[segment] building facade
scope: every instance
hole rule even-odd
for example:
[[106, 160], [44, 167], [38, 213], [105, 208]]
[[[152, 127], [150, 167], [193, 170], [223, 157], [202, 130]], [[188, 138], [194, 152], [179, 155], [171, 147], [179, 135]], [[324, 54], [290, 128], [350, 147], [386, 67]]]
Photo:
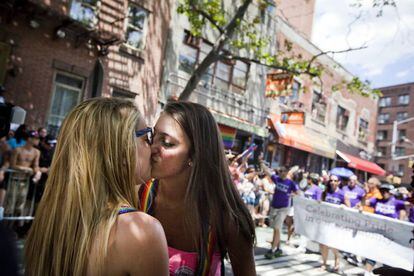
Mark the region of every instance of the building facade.
[[[259, 147], [263, 146], [264, 141], [268, 135], [266, 124], [266, 118], [268, 114], [268, 103], [264, 96], [266, 76], [267, 69], [254, 63], [239, 61], [226, 61], [220, 60], [211, 65], [209, 69], [191, 95], [190, 101], [196, 102], [208, 107], [215, 117], [224, 136], [229, 138], [225, 144], [226, 148], [240, 153], [253, 143], [256, 143]], [[188, 81], [194, 69], [206, 56], [212, 48], [213, 43], [217, 40], [218, 34], [212, 29], [204, 29], [201, 38], [193, 37], [189, 32], [190, 26], [186, 17], [177, 13], [176, 8], [172, 8], [172, 23], [169, 33], [169, 39], [165, 54], [166, 58], [164, 64], [163, 80], [160, 98], [162, 104], [166, 103], [169, 99], [178, 97]], [[275, 7], [271, 6], [262, 14], [256, 4], [250, 4], [245, 18], [253, 18], [260, 14], [262, 22], [258, 25], [257, 33], [270, 38], [271, 42], [268, 51], [274, 53], [276, 49], [275, 36], [276, 31], [274, 18]], [[230, 14], [236, 11], [232, 1], [223, 1], [224, 7]], [[239, 51], [240, 56], [248, 56], [247, 52]]]
[[[376, 157], [379, 165], [385, 169], [388, 173], [401, 178], [401, 182], [407, 184], [411, 182], [411, 170], [408, 163], [414, 159], [414, 83], [408, 83], [387, 87], [379, 88], [383, 95], [379, 101], [378, 106], [378, 114], [376, 139], [377, 153]], [[396, 124], [396, 129], [395, 134], [393, 131], [394, 124]], [[393, 135], [397, 137], [393, 141]], [[394, 141], [394, 153], [392, 150]]]
[[33, 127], [45, 126], [52, 132], [57, 132], [65, 116], [71, 108], [84, 99], [99, 96], [114, 96], [134, 98], [144, 116], [150, 120], [154, 119], [158, 107], [157, 100], [161, 78], [163, 55], [167, 37], [161, 30], [169, 29], [171, 1], [127, 0], [102, 0], [90, 1], [82, 0], [62, 1], [27, 0], [23, 1], [1, 1], [0, 6], [0, 84], [4, 86], [6, 100], [27, 110], [26, 123]]
[[[317, 58], [316, 63], [323, 65], [324, 71], [321, 80], [315, 81], [304, 75], [294, 78], [292, 82], [290, 96], [271, 99], [270, 115], [272, 130], [269, 139], [267, 160], [274, 166], [287, 165], [299, 165], [307, 170], [320, 173], [323, 169], [327, 171], [334, 166], [342, 166], [352, 168], [362, 179], [371, 174], [384, 174], [384, 171], [372, 162], [374, 157], [377, 109], [371, 108], [377, 104], [377, 99], [350, 93], [345, 86], [336, 86], [342, 83], [351, 81], [354, 76], [334, 60], [325, 54]], [[285, 7], [287, 11], [281, 11], [277, 12], [284, 17], [277, 16], [277, 39], [279, 48], [283, 50], [290, 43], [291, 50], [288, 55], [295, 56], [299, 55], [308, 60], [322, 51], [309, 40], [312, 23], [311, 18], [304, 17], [305, 23], [298, 20], [295, 14], [299, 14], [313, 12], [314, 1], [296, 0], [298, 1], [281, 1], [280, 9]], [[283, 114], [303, 115], [302, 122], [284, 123], [279, 120]], [[288, 19], [292, 17], [292, 22]]]

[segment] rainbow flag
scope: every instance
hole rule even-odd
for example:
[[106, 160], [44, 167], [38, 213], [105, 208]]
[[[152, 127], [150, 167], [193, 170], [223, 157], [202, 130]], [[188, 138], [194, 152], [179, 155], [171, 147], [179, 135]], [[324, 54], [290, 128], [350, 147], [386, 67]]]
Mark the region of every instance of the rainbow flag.
[[236, 135], [236, 129], [235, 129], [231, 127], [219, 124], [219, 128], [221, 132], [222, 137], [225, 149], [230, 149], [233, 147], [233, 143]]

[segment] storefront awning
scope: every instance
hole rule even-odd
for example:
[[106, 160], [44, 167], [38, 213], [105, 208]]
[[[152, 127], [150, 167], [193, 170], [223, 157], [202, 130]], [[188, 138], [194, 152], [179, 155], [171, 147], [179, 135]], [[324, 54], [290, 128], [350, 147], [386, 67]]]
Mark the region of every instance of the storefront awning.
[[343, 159], [348, 163], [348, 167], [367, 172], [373, 174], [381, 176], [383, 176], [386, 174], [385, 170], [380, 167], [375, 163], [359, 158], [349, 154], [344, 153], [338, 150], [335, 152]]
[[334, 139], [331, 139], [327, 136], [307, 128], [303, 125], [293, 124], [282, 124], [280, 121], [280, 114], [270, 114], [270, 119], [273, 126], [277, 132], [279, 136], [279, 143], [305, 151], [322, 156], [332, 159], [334, 160], [336, 147]]

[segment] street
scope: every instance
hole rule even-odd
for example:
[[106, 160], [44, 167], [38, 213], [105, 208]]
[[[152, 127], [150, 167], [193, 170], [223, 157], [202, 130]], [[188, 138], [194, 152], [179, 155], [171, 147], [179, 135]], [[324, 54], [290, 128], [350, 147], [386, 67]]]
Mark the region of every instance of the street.
[[[330, 254], [328, 261], [328, 271], [320, 271], [321, 259], [318, 244], [309, 241], [307, 245], [307, 252], [301, 252], [295, 247], [299, 242], [299, 238], [295, 237], [292, 241], [292, 245], [287, 246], [284, 242], [287, 236], [284, 230], [282, 234], [282, 249], [284, 253], [284, 256], [271, 260], [265, 259], [263, 254], [271, 247], [269, 242], [272, 238], [272, 230], [269, 228], [256, 228], [257, 242], [255, 250], [255, 259], [257, 275], [265, 276], [286, 275], [364, 275], [364, 270], [360, 267], [356, 267], [349, 264], [343, 259], [341, 259], [340, 269], [340, 273], [335, 273], [330, 270], [330, 267], [333, 266], [333, 256]], [[232, 275], [230, 263], [226, 263], [226, 275]]]

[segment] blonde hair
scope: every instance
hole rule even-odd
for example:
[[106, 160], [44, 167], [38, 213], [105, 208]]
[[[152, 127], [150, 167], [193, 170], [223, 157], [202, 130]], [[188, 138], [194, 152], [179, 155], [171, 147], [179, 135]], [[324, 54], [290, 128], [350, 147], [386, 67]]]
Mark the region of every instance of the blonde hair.
[[[95, 98], [83, 102], [73, 109], [63, 122], [44, 194], [37, 211], [35, 219], [27, 239], [25, 252], [26, 270], [26, 275], [86, 275], [89, 261], [94, 261], [98, 266], [103, 267], [105, 259], [110, 231], [115, 221], [121, 204], [137, 207], [137, 200], [134, 191], [136, 164], [136, 145], [134, 131], [139, 118], [139, 113], [132, 101], [121, 99]], [[94, 260], [88, 260], [92, 245], [98, 253]]]
[[370, 181], [374, 183], [375, 187], [376, 187], [378, 188], [381, 183], [378, 178], [374, 177], [370, 177], [368, 180], [368, 182]]

